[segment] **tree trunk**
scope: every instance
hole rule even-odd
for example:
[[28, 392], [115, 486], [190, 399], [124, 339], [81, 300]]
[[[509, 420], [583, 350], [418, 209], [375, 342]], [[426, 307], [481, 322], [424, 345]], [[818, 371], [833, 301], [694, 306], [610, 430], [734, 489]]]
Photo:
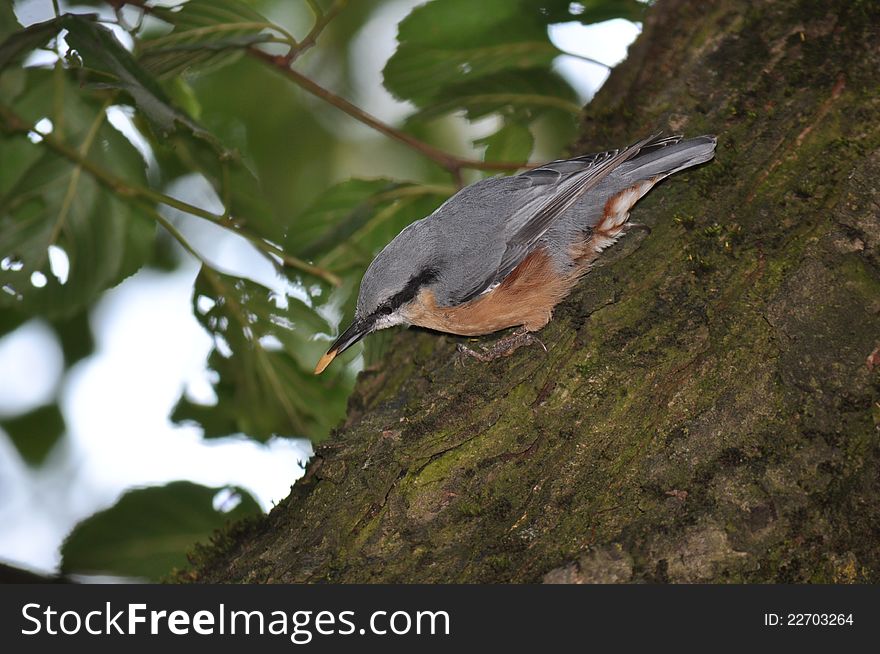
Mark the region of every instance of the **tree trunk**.
[[214, 582], [534, 582], [538, 581], [835, 582], [880, 581], [880, 371], [880, 354], [872, 355], [880, 335], [880, 3], [870, 0], [831, 2], [822, 0], [660, 0], [648, 12], [643, 33], [585, 113], [577, 153], [623, 145], [662, 127], [689, 135], [719, 134], [716, 161], [663, 183], [635, 208], [633, 220], [649, 224], [652, 234], [633, 232], [605, 256], [539, 334], [549, 352], [533, 346], [490, 364], [456, 360], [456, 338], [414, 330], [399, 333], [380, 368], [361, 374], [344, 424], [318, 452], [292, 494], [260, 522], [199, 553], [192, 579]]

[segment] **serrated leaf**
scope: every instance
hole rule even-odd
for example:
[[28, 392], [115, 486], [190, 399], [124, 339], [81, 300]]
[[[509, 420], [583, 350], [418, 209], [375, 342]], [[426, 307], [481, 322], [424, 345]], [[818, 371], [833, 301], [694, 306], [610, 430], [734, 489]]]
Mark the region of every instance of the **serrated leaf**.
[[[0, 300], [0, 307], [13, 309], [27, 315], [39, 315], [52, 319], [72, 316], [93, 302], [97, 295], [134, 272], [147, 260], [152, 248], [156, 225], [134, 204], [121, 200], [68, 160], [19, 135], [0, 139], [0, 149], [29, 147], [38, 155], [31, 165], [23, 169], [0, 199]], [[63, 121], [55, 121], [59, 128], [90, 162], [130, 182], [141, 184], [145, 181], [143, 160], [129, 142], [106, 121], [103, 105], [83, 94], [64, 78], [51, 71], [30, 69], [28, 90], [15, 107], [30, 123], [51, 113], [51, 107], [56, 100], [64, 109]], [[66, 254], [69, 266], [66, 280], [59, 279], [52, 270], [49, 248], [55, 245]]]
[[351, 179], [329, 188], [293, 222], [284, 242], [286, 248], [299, 256], [316, 259], [321, 265], [336, 269], [366, 266], [375, 254], [409, 223], [428, 215], [455, 190], [451, 187], [399, 183], [386, 179], [365, 180]]
[[197, 69], [201, 72], [218, 69], [230, 64], [240, 58], [246, 48], [259, 43], [266, 43], [270, 38], [268, 34], [251, 34], [231, 35], [224, 38], [215, 38], [209, 41], [197, 41], [190, 43], [176, 43], [172, 45], [154, 45], [145, 50], [140, 59], [147, 70], [161, 78], [166, 78], [192, 71]]
[[218, 155], [225, 158], [231, 155], [213, 136], [181, 110], [174, 106], [156, 79], [145, 70], [123, 46], [112, 32], [98, 22], [98, 16], [91, 14], [65, 14], [59, 17], [33, 25], [10, 36], [0, 46], [0, 71], [35, 48], [46, 43], [61, 31], [67, 30], [66, 39], [72, 50], [70, 57], [75, 53], [86, 69], [95, 73], [98, 79], [95, 86], [99, 88], [113, 88], [125, 91], [158, 134], [163, 137], [174, 133], [180, 125], [188, 132], [210, 144]]
[[101, 85], [120, 89], [128, 93], [159, 134], [165, 136], [174, 132], [179, 124], [198, 136], [212, 142], [218, 149], [223, 151], [215, 139], [189, 117], [172, 105], [170, 100], [157, 81], [140, 66], [131, 53], [126, 50], [110, 30], [97, 23], [94, 17], [68, 14], [58, 19], [62, 27], [68, 30], [66, 40], [83, 61], [84, 66], [101, 74]]
[[251, 495], [239, 487], [231, 489], [240, 502], [228, 512], [215, 509], [213, 503], [218, 493], [225, 489], [205, 487], [188, 482], [178, 481], [162, 486], [129, 491], [112, 507], [96, 514], [79, 523], [67, 537], [61, 548], [61, 572], [65, 574], [76, 573], [99, 573], [158, 580], [173, 570], [187, 565], [187, 554], [197, 542], [207, 542], [216, 530], [243, 518], [260, 514], [261, 510]]
[[466, 0], [435, 0], [416, 8], [400, 23], [398, 35], [399, 46], [383, 71], [385, 86], [398, 98], [411, 101], [420, 107], [430, 105], [448, 86], [474, 80], [500, 71], [551, 67], [552, 60], [561, 52], [548, 40], [547, 24], [537, 6], [506, 0], [488, 0], [481, 2]]
[[405, 227], [414, 221], [429, 216], [452, 192], [426, 192], [421, 188], [416, 186], [403, 188], [394, 192], [392, 198], [376, 206], [370, 218], [347, 239], [337, 243], [317, 260], [318, 264], [325, 268], [338, 271], [353, 269], [365, 269], [379, 251], [393, 239]]
[[520, 123], [507, 123], [492, 135], [475, 141], [476, 144], [486, 145], [484, 159], [494, 161], [527, 161], [532, 151], [534, 144], [534, 138], [528, 127]]
[[246, 48], [258, 43], [263, 43], [271, 39], [272, 24], [260, 13], [240, 0], [192, 0], [181, 7], [170, 9], [157, 7], [153, 15], [173, 25], [175, 29], [169, 34], [143, 41], [140, 60], [147, 70], [160, 77], [168, 77], [196, 69], [202, 72], [227, 65], [238, 59]]
[[351, 179], [335, 185], [322, 192], [316, 201], [297, 217], [289, 231], [285, 244], [290, 250], [300, 256], [313, 257], [347, 238], [371, 216], [379, 194], [398, 188], [402, 185], [389, 179]]
[[422, 49], [401, 45], [386, 66], [383, 72], [386, 87], [399, 99], [411, 101], [419, 107], [429, 106], [436, 98], [443, 96], [442, 91], [452, 85], [478, 79], [484, 76], [513, 68], [527, 69], [550, 66], [554, 58], [561, 53], [549, 42], [532, 42], [479, 47], [459, 50]]
[[56, 19], [32, 25], [24, 29], [20, 29], [11, 8], [7, 5], [6, 9], [0, 9], [0, 38], [5, 37], [4, 41], [0, 44], [0, 72], [36, 48], [46, 45], [58, 32], [60, 28], [60, 20]]
[[0, 421], [0, 426], [9, 436], [24, 461], [33, 466], [38, 466], [44, 462], [47, 455], [60, 439], [65, 430], [65, 424], [57, 404], [52, 404], [40, 407], [23, 415], [10, 418]]
[[203, 268], [195, 284], [193, 300], [194, 311], [201, 324], [214, 336], [216, 345], [207, 365], [218, 374], [214, 390], [218, 398], [217, 404], [211, 407], [195, 404], [183, 397], [171, 417], [176, 421], [195, 421], [204, 428], [206, 438], [243, 433], [262, 442], [275, 435], [306, 435], [320, 440], [344, 413], [344, 404], [348, 389], [341, 386], [329, 387], [311, 374], [314, 363], [323, 353], [324, 343], [313, 340], [313, 334], [330, 331], [330, 327], [313, 309], [294, 297], [281, 296], [253, 282], [225, 275]]
[[[72, 163], [21, 136], [0, 140], [0, 150], [30, 148], [29, 164], [2, 185], [7, 188], [0, 199], [0, 306], [27, 315], [41, 315], [55, 319], [75, 315], [93, 302], [97, 295], [135, 271], [150, 255], [156, 226], [134, 205], [121, 200]], [[145, 180], [142, 159], [127, 140], [105, 121], [104, 106], [71, 86], [64, 76], [51, 71], [28, 69], [29, 87], [15, 107], [28, 121], [35, 122], [42, 112], [42, 106], [54, 96], [64, 111], [62, 118], [55, 120], [56, 133], [63, 132], [89, 162], [139, 185]], [[69, 261], [66, 281], [53, 273], [49, 247], [58, 247]]]

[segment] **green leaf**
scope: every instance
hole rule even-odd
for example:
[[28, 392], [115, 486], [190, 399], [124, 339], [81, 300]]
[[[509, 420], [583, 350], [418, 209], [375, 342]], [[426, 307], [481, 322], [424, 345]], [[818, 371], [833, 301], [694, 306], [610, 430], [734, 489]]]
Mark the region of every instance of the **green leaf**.
[[523, 122], [531, 121], [547, 111], [565, 112], [568, 121], [580, 114], [581, 107], [577, 101], [577, 95], [568, 82], [555, 72], [545, 69], [530, 69], [528, 70], [506, 71], [483, 77], [478, 80], [452, 85], [439, 92], [432, 103], [409, 118], [409, 122], [431, 119], [457, 109], [464, 109], [469, 120], [476, 120], [492, 113], [500, 113], [507, 118]]
[[72, 50], [68, 57], [68, 61], [79, 57], [85, 70], [95, 73], [97, 88], [113, 88], [125, 91], [148, 120], [155, 131], [162, 137], [174, 133], [178, 126], [210, 144], [222, 158], [231, 156], [213, 136], [181, 110], [175, 107], [157, 80], [142, 67], [109, 29], [99, 24], [97, 14], [65, 14], [57, 18], [33, 25], [12, 35], [0, 45], [0, 71], [35, 48], [45, 44], [62, 30], [67, 30], [66, 39]]
[[481, 2], [466, 0], [436, 0], [416, 8], [400, 23], [398, 36], [399, 46], [384, 68], [385, 86], [398, 98], [411, 101], [420, 107], [430, 105], [450, 85], [471, 81], [500, 71], [539, 68], [549, 69], [553, 59], [561, 53], [549, 40], [546, 23], [539, 9], [508, 0], [488, 0]]
[[68, 318], [54, 321], [51, 325], [59, 340], [62, 350], [66, 367], [69, 367], [94, 353], [95, 343], [89, 319], [88, 311], [83, 311]]
[[44, 462], [47, 455], [60, 439], [65, 430], [65, 424], [57, 404], [51, 404], [36, 409], [23, 415], [0, 421], [0, 426], [9, 436], [22, 458], [31, 466], [39, 466]]
[[323, 266], [338, 270], [367, 265], [378, 250], [382, 248], [408, 224], [429, 214], [456, 190], [451, 187], [400, 183], [385, 179], [365, 180], [351, 179], [329, 188], [293, 222], [284, 242], [285, 248], [299, 256], [316, 259]]
[[165, 171], [181, 174], [200, 173], [214, 189], [223, 206], [227, 219], [253, 234], [273, 242], [281, 241], [284, 231], [284, 225], [268, 201], [261, 180], [241, 159], [237, 154], [219, 158], [216, 152], [199, 139], [181, 133], [166, 141], [154, 144], [154, 153]]
[[5, 39], [21, 28], [14, 13], [12, 3], [5, 3], [0, 8], [0, 39]]
[[27, 316], [20, 312], [10, 309], [5, 309], [0, 312], [0, 337], [12, 332], [26, 322]]
[[527, 161], [532, 151], [534, 144], [534, 138], [528, 127], [520, 123], [508, 123], [501, 127], [497, 132], [487, 137], [478, 140], [474, 143], [487, 145], [484, 160], [499, 161]]
[[316, 201], [305, 211], [299, 215], [289, 231], [285, 244], [291, 251], [300, 256], [312, 257], [349, 238], [353, 232], [371, 217], [379, 194], [399, 188], [400, 184], [388, 179], [351, 179], [333, 186], [321, 193]]
[[0, 45], [0, 72], [23, 57], [34, 49], [45, 45], [56, 36], [60, 28], [60, 20], [56, 19], [32, 25], [21, 30], [11, 9], [7, 4], [7, 9], [0, 9], [0, 36], [6, 37]]
[[245, 48], [272, 39], [271, 31], [279, 31], [263, 15], [241, 0], [192, 0], [184, 5], [171, 9], [156, 7], [152, 14], [175, 26], [170, 34], [143, 41], [140, 60], [147, 70], [160, 77], [168, 77], [197, 69], [201, 72], [218, 69], [231, 63], [241, 56]]
[[175, 103], [186, 111], [189, 115], [198, 120], [202, 113], [202, 107], [192, 87], [183, 77], [178, 76], [173, 78], [169, 84], [169, 91]]
[[103, 83], [109, 87], [123, 89], [129, 93], [137, 104], [162, 132], [173, 131], [176, 120], [187, 119], [170, 106], [164, 93], [156, 81], [144, 73], [131, 54], [122, 45], [111, 31], [99, 24], [97, 15], [66, 14], [59, 17], [33, 25], [10, 36], [0, 47], [0, 71], [35, 48], [45, 44], [63, 30], [67, 30], [66, 40], [87, 67], [101, 74]]
[[202, 325], [214, 336], [216, 345], [208, 361], [208, 366], [218, 374], [214, 389], [219, 401], [213, 406], [198, 405], [183, 397], [171, 416], [177, 422], [194, 421], [203, 427], [207, 438], [243, 433], [264, 442], [274, 435], [303, 435], [318, 439], [325, 437], [331, 428], [343, 415], [348, 388], [341, 385], [330, 387], [310, 372], [325, 349], [326, 343], [314, 340], [314, 334], [330, 332], [330, 326], [310, 307], [294, 297], [281, 296], [253, 282], [225, 275], [203, 268], [196, 281], [193, 299], [194, 312]]
[[535, 0], [489, 0], [477, 3], [466, 0], [435, 0], [416, 8], [399, 24], [399, 46], [384, 68], [385, 86], [398, 98], [413, 102], [419, 109], [409, 122], [429, 119], [464, 108], [468, 119], [475, 120], [489, 114], [500, 113], [509, 121], [530, 122], [548, 111], [564, 112], [570, 119], [581, 113], [577, 95], [571, 85], [551, 69], [554, 58], [563, 53], [550, 42], [548, 31], [550, 8]]
[[0, 150], [0, 197], [5, 196], [31, 167], [40, 159], [43, 153], [40, 148], [36, 147], [25, 138], [6, 138], [0, 133], [0, 142], [2, 146]]
[[213, 505], [215, 496], [222, 490], [180, 481], [161, 486], [129, 491], [112, 507], [96, 514], [79, 523], [68, 536], [61, 548], [61, 572], [65, 574], [76, 573], [100, 573], [158, 580], [175, 569], [187, 565], [187, 554], [197, 542], [208, 541], [215, 531], [234, 521], [262, 513], [257, 503], [246, 491], [239, 488], [232, 489], [241, 502], [228, 512], [216, 510]]
[[[0, 308], [13, 308], [27, 315], [42, 315], [53, 319], [73, 316], [91, 304], [100, 293], [136, 271], [150, 256], [156, 225], [132, 203], [125, 202], [99, 184], [88, 174], [67, 160], [18, 134], [0, 140], [0, 151], [14, 150], [22, 162], [31, 162], [6, 179], [0, 174], [0, 188], [6, 189], [0, 201]], [[72, 85], [63, 72], [28, 69], [28, 89], [14, 107], [29, 121], [35, 123], [44, 113], [46, 104], [65, 108], [61, 116], [52, 116], [55, 127], [53, 135], [62, 135], [92, 163], [128, 181], [138, 184], [145, 183], [144, 163], [138, 152], [106, 119], [104, 105]], [[50, 250], [54, 245], [67, 256], [69, 268], [66, 280], [57, 277], [51, 267]], [[24, 157], [25, 147], [31, 152]]]
[[111, 31], [96, 22], [95, 17], [68, 14], [59, 19], [61, 26], [68, 30], [66, 40], [83, 61], [84, 66], [99, 73], [102, 85], [123, 90], [128, 93], [159, 134], [166, 135], [173, 133], [178, 125], [182, 125], [197, 136], [212, 142], [218, 149], [222, 149], [213, 137], [180, 110], [174, 107], [159, 83], [140, 66], [131, 53], [126, 50]]
[[442, 91], [450, 85], [481, 78], [483, 76], [512, 68], [527, 69], [550, 66], [553, 60], [560, 52], [549, 42], [532, 41], [528, 42], [496, 45], [446, 51], [441, 49], [422, 49], [402, 44], [383, 70], [386, 87], [399, 99], [411, 101], [418, 106], [426, 106], [442, 95]]
[[10, 102], [17, 98], [24, 89], [26, 82], [26, 72], [20, 68], [13, 68], [15, 69], [4, 71], [0, 70], [0, 97], [6, 102]]

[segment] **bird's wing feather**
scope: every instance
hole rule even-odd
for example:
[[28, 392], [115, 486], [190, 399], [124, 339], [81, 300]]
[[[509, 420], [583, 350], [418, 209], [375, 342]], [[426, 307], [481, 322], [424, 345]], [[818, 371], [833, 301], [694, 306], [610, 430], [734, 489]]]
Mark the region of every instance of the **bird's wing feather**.
[[661, 139], [657, 133], [622, 150], [616, 150], [588, 155], [566, 160], [555, 161], [517, 176], [527, 190], [536, 195], [533, 201], [524, 203], [522, 207], [507, 219], [505, 227], [512, 232], [497, 267], [487, 279], [481, 279], [460, 298], [459, 302], [466, 302], [504, 279], [527, 257], [554, 222], [587, 192], [595, 188], [617, 167], [649, 148], [662, 147], [680, 137]]

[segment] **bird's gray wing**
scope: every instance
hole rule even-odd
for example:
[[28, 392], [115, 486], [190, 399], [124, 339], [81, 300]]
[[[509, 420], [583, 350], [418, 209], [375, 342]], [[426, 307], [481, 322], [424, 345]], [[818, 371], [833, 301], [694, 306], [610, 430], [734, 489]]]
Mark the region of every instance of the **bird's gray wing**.
[[529, 202], [509, 216], [505, 226], [511, 231], [497, 269], [487, 278], [474, 285], [459, 301], [464, 302], [474, 298], [506, 277], [527, 257], [554, 222], [587, 192], [595, 188], [616, 168], [637, 155], [643, 149], [664, 145], [672, 139], [659, 139], [659, 132], [622, 150], [616, 150], [553, 162], [522, 174], [518, 176], [531, 192], [540, 194], [540, 202]]

